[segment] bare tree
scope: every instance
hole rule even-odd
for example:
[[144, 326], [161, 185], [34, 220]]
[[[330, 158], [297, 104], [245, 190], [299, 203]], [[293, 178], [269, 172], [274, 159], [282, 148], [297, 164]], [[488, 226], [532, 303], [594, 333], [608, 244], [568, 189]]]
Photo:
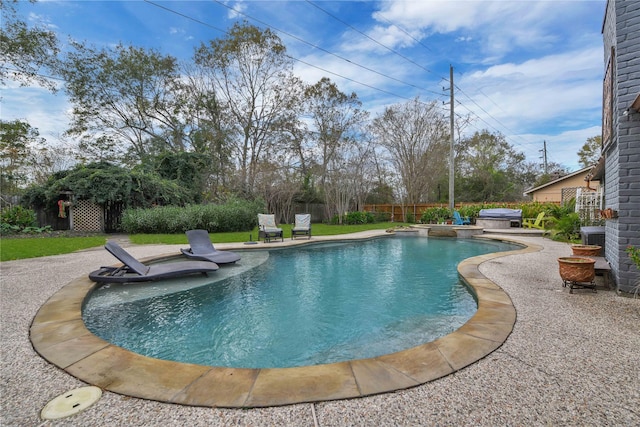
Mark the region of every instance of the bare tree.
[[377, 142], [389, 152], [391, 160], [400, 177], [406, 204], [414, 204], [424, 201], [446, 164], [446, 153], [449, 135], [448, 122], [439, 108], [439, 102], [423, 103], [418, 97], [403, 104], [399, 104], [386, 108], [384, 112], [374, 119], [371, 128]]
[[64, 138], [60, 137], [62, 143], [57, 145], [41, 144], [30, 151], [28, 158], [31, 172], [30, 175], [33, 181], [38, 184], [44, 184], [50, 176], [57, 172], [71, 169], [77, 162], [76, 151], [76, 147], [65, 143]]
[[210, 70], [209, 76], [215, 84], [216, 92], [225, 104], [225, 108], [234, 119], [233, 135], [235, 144], [234, 153], [239, 160], [239, 172], [244, 191], [249, 194], [253, 193], [260, 162], [274, 155], [274, 151], [277, 147], [275, 143], [281, 140], [279, 133], [298, 118], [296, 108], [299, 97], [296, 92], [301, 86], [299, 81], [292, 75], [292, 62], [278, 36], [268, 29], [263, 30], [245, 23], [234, 25], [228, 33], [228, 38], [213, 41], [198, 48], [195, 57], [195, 63]]
[[[310, 116], [310, 125], [311, 131], [307, 134], [305, 150], [301, 150], [301, 155], [305, 154], [314, 159], [314, 163], [318, 165], [319, 185], [324, 186], [329, 165], [337, 160], [342, 150], [348, 145], [355, 144], [362, 125], [368, 117], [368, 113], [361, 109], [361, 103], [355, 93], [348, 95], [340, 91], [336, 85], [327, 78], [322, 78], [319, 82], [306, 88], [304, 95], [305, 112]], [[301, 162], [305, 163], [303, 157]]]
[[325, 199], [325, 212], [328, 217], [345, 212], [353, 202], [352, 198], [357, 192], [352, 182], [344, 182], [352, 177], [350, 170], [354, 168], [352, 150], [361, 142], [363, 125], [369, 114], [361, 109], [361, 103], [355, 93], [348, 95], [340, 91], [336, 85], [327, 78], [322, 78], [319, 82], [305, 89], [303, 101], [305, 113], [309, 116], [308, 129], [293, 151], [300, 157], [300, 163], [304, 168], [304, 174], [312, 173], [316, 176], [318, 184]]
[[301, 180], [296, 176], [295, 169], [288, 165], [284, 154], [281, 155], [271, 161], [261, 163], [258, 169], [256, 183], [256, 192], [261, 198], [265, 200], [267, 211], [275, 214], [278, 222], [289, 222], [293, 220], [294, 214], [294, 203], [295, 197], [301, 192]]
[[335, 166], [328, 171], [324, 186], [325, 202], [325, 213], [329, 219], [337, 215], [339, 224], [343, 224], [343, 215], [349, 211], [355, 190], [346, 164], [336, 165], [340, 162], [333, 162]]
[[375, 185], [378, 178], [376, 161], [375, 156], [375, 147], [372, 140], [368, 138], [360, 143], [352, 146], [350, 158], [352, 159], [352, 171], [351, 178], [353, 182], [354, 194], [354, 209], [359, 210], [364, 206], [365, 201]]
[[364, 200], [373, 186], [375, 170], [373, 156], [374, 152], [372, 144], [362, 141], [358, 143], [341, 146], [335, 157], [328, 164], [325, 182], [323, 187], [325, 202], [325, 213], [329, 219], [337, 215], [340, 224], [342, 224], [343, 216], [346, 212], [359, 209], [364, 204]]
[[191, 150], [207, 155], [210, 159], [208, 177], [209, 199], [216, 199], [232, 188], [236, 188], [237, 184], [234, 180], [235, 165], [233, 159], [233, 149], [232, 140], [233, 126], [224, 104], [216, 92], [216, 85], [209, 77], [209, 71], [202, 67], [192, 64], [183, 66], [184, 72], [181, 95], [183, 99], [179, 104], [182, 108], [181, 114], [184, 118], [185, 124], [190, 131]]

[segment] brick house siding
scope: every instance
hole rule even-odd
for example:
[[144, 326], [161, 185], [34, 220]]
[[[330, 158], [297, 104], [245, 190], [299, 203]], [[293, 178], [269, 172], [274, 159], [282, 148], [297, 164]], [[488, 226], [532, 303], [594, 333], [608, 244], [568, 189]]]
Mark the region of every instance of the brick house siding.
[[[630, 292], [640, 278], [640, 273], [626, 253], [626, 248], [630, 245], [640, 247], [640, 111], [629, 108], [640, 95], [640, 1], [608, 0], [605, 15], [602, 32], [603, 36], [605, 72], [605, 103], [603, 103], [603, 115], [610, 114], [611, 127], [606, 129], [607, 119], [603, 120], [603, 143], [605, 203], [606, 207], [618, 211], [618, 218], [607, 220], [605, 228], [606, 257], [611, 264], [613, 275], [619, 291]], [[611, 108], [607, 109], [606, 101], [607, 71], [610, 67], [611, 75]], [[610, 138], [604, 138], [610, 130]]]

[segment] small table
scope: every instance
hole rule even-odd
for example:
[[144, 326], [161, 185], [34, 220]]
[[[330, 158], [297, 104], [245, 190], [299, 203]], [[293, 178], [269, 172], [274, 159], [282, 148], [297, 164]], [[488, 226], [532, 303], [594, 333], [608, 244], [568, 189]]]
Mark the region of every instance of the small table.
[[611, 289], [610, 282], [611, 284], [611, 269], [610, 265], [607, 260], [603, 257], [589, 257], [596, 260], [594, 267], [596, 274], [601, 274], [603, 277], [604, 285], [607, 290]]

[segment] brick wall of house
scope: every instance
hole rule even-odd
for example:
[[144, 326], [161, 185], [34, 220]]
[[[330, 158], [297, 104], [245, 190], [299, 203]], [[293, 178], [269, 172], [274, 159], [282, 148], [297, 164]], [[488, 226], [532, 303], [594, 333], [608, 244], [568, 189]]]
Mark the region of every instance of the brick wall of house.
[[612, 48], [615, 52], [615, 58], [613, 102], [613, 121], [612, 144], [606, 148], [605, 179], [605, 194], [606, 206], [618, 211], [619, 218], [606, 222], [606, 256], [612, 266], [616, 282], [620, 290], [629, 292], [640, 277], [640, 273], [627, 255], [626, 249], [629, 245], [640, 246], [640, 113], [632, 110], [625, 112], [640, 92], [640, 2], [632, 1], [608, 0], [603, 31], [605, 58], [605, 68], [608, 63]]

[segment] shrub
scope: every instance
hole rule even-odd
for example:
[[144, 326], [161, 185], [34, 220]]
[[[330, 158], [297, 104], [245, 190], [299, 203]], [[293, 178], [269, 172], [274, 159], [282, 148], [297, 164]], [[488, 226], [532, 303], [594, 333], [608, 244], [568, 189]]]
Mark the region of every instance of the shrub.
[[374, 219], [374, 223], [386, 222], [390, 222], [391, 220], [391, 213], [387, 212], [374, 212], [373, 214], [372, 212]]
[[48, 233], [53, 231], [52, 227], [48, 225], [47, 226], [41, 227], [34, 227], [36, 226], [30, 227], [26, 227], [20, 231], [22, 232], [20, 233], [27, 234], [31, 234]]
[[549, 205], [545, 212], [550, 214], [553, 218], [560, 219], [575, 212], [575, 199], [571, 199], [570, 201], [562, 205], [552, 204]]
[[1, 232], [16, 232], [29, 227], [37, 227], [36, 218], [36, 213], [32, 210], [19, 205], [14, 206], [3, 210], [0, 215]]
[[237, 200], [233, 200], [221, 205], [208, 204], [204, 205], [189, 205], [184, 207], [172, 206], [157, 207], [148, 209], [128, 209], [123, 212], [122, 219], [122, 229], [128, 233], [183, 233], [191, 229], [204, 229], [210, 232], [222, 232], [245, 231], [253, 229], [257, 221], [257, 214], [262, 211], [262, 203]]
[[573, 212], [556, 220], [552, 231], [554, 240], [566, 240], [570, 241], [579, 239], [580, 235], [580, 218], [578, 214]]
[[17, 233], [21, 230], [19, 226], [11, 225], [7, 223], [3, 222], [0, 222], [0, 235], [10, 234]]
[[633, 262], [638, 270], [640, 270], [640, 248], [629, 245], [628, 247], [627, 245], [626, 251], [629, 257]]
[[464, 205], [466, 206], [462, 206], [458, 209], [462, 217], [467, 217], [470, 219], [474, 219], [478, 217], [479, 215], [480, 210], [483, 208], [482, 205]]
[[[629, 245], [626, 249], [626, 251], [630, 259], [635, 265], [637, 270], [640, 270], [640, 248]], [[640, 292], [640, 279], [636, 281], [636, 282], [631, 292], [637, 297]]]
[[[381, 222], [389, 222], [391, 217], [390, 213], [378, 212], [380, 213], [355, 211], [353, 212], [348, 212], [343, 216], [342, 220], [344, 225], [350, 225], [365, 224]], [[340, 215], [334, 215], [327, 223], [332, 225], [336, 225], [340, 224]]]
[[437, 223], [438, 221], [450, 218], [452, 214], [448, 208], [442, 207], [433, 207], [427, 209], [421, 214], [420, 221], [425, 224], [432, 223]]
[[370, 212], [365, 212], [355, 211], [353, 212], [348, 212], [345, 217], [343, 222], [348, 225], [365, 224], [370, 223], [374, 223], [374, 219], [375, 219], [374, 215]]
[[541, 212], [545, 212], [545, 214], [550, 214], [551, 209], [559, 205], [546, 203], [536, 202], [532, 202], [530, 203], [524, 203], [519, 206], [520, 209], [522, 209], [522, 219], [529, 218], [536, 218]]

